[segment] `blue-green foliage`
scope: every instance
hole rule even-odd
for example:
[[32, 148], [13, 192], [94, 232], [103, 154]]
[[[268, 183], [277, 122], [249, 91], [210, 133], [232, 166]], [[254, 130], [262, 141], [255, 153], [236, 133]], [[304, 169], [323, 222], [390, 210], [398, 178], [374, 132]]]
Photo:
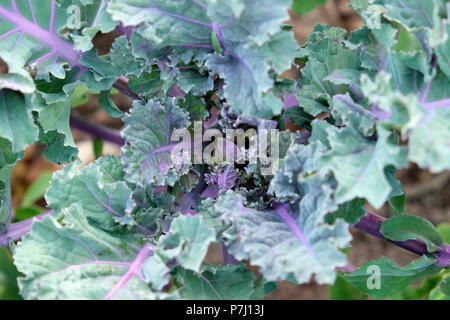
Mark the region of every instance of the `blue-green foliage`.
[[[301, 48], [286, 23], [290, 6], [302, 14], [325, 1], [255, 0], [62, 0], [0, 1], [0, 56], [9, 68], [0, 78], [0, 245], [10, 245], [19, 276], [18, 281], [21, 296], [27, 299], [260, 299], [275, 287], [274, 281], [288, 280], [299, 285], [313, 279], [322, 284], [340, 283], [342, 290], [332, 287], [332, 297], [366, 298], [349, 287], [349, 283], [373, 298], [398, 297], [412, 281], [432, 275], [434, 280], [422, 294], [434, 299], [448, 298], [449, 246], [437, 228], [425, 220], [404, 213], [405, 194], [394, 173], [412, 162], [434, 174], [450, 169], [450, 50], [449, 5], [445, 0], [352, 0], [350, 5], [363, 19], [366, 25], [350, 34], [341, 28], [317, 25]], [[245, 128], [284, 128], [288, 118], [303, 129], [296, 132], [281, 131], [279, 168], [271, 176], [263, 175], [261, 167], [254, 164], [227, 165], [179, 164], [172, 160], [172, 133], [181, 128], [193, 136], [196, 120], [216, 129]], [[389, 202], [394, 216], [382, 225], [380, 233], [390, 241], [422, 240], [426, 247], [423, 257], [402, 268], [383, 256], [342, 277], [336, 269], [347, 266], [345, 251], [350, 245], [349, 227], [366, 214], [365, 201], [378, 208]], [[71, 100], [84, 88], [99, 94], [100, 105], [109, 115], [123, 119], [122, 137], [125, 143], [119, 156], [99, 157], [95, 163], [80, 168], [70, 126]], [[53, 213], [33, 223], [11, 224], [11, 172], [26, 147], [36, 142], [46, 143], [46, 158], [66, 165], [54, 174], [44, 198]], [[116, 29], [125, 33], [116, 38], [108, 54], [100, 56], [91, 41], [98, 32], [106, 33]], [[134, 100], [130, 113], [123, 114], [110, 99], [112, 86], [125, 90]], [[204, 262], [209, 245], [222, 242], [226, 259], [232, 265], [216, 266]], [[370, 275], [365, 271], [372, 266], [379, 268], [381, 285], [378, 291], [367, 287]], [[297, 82], [278, 76], [300, 61], [304, 66]], [[0, 296], [16, 297], [14, 284], [0, 281]], [[243, 262], [259, 267], [262, 278], [256, 279]], [[9, 266], [4, 273], [16, 278], [18, 273]], [[24, 235], [15, 247], [19, 225]]]

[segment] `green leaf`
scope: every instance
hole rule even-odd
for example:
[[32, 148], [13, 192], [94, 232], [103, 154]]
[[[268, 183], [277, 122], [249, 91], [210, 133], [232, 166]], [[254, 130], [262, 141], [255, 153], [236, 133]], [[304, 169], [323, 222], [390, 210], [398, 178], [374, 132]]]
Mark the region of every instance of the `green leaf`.
[[357, 0], [353, 0], [351, 5], [360, 13], [364, 20], [368, 21], [373, 15], [383, 15], [385, 18], [393, 23], [399, 23], [407, 30], [416, 34], [416, 36], [422, 38], [426, 47], [433, 47], [447, 40], [445, 29], [445, 23], [440, 14], [446, 10], [445, 1], [441, 0], [432, 1], [412, 0], [405, 2], [401, 0], [377, 0], [373, 6], [371, 2]]
[[450, 296], [450, 277], [448, 277], [442, 281], [439, 286], [440, 289], [445, 295]]
[[406, 199], [406, 195], [404, 194], [402, 195], [393, 197], [388, 200], [388, 204], [391, 210], [392, 215], [397, 216], [395, 215], [400, 215], [406, 213], [405, 208]]
[[124, 167], [118, 156], [109, 155], [98, 158], [95, 162], [98, 164], [98, 168], [104, 176], [104, 177], [109, 179], [110, 182], [115, 182], [124, 180], [125, 173], [124, 172]]
[[268, 281], [261, 277], [261, 278], [255, 281], [255, 288], [250, 300], [263, 300], [266, 295], [273, 291], [277, 289], [278, 287], [277, 283], [275, 282]]
[[430, 293], [428, 297], [429, 300], [450, 300], [450, 279], [449, 275], [448, 270], [444, 272], [443, 277], [440, 278], [444, 278], [443, 279], [438, 286], [433, 289]]
[[35, 206], [31, 206], [33, 207], [19, 207], [15, 208], [14, 212], [15, 214], [15, 221], [20, 221], [28, 219], [45, 212], [45, 209], [41, 207]]
[[[416, 163], [421, 167], [429, 170], [434, 173], [440, 172], [450, 168], [450, 160], [448, 156], [448, 146], [441, 142], [450, 140], [450, 109], [444, 107], [431, 110], [427, 110], [416, 105], [416, 110], [409, 110], [411, 116], [410, 120], [404, 127], [403, 131], [405, 136], [409, 138], [409, 147], [408, 158]], [[412, 109], [415, 104], [409, 104]]]
[[113, 65], [121, 71], [120, 73], [129, 77], [132, 75], [140, 77], [138, 79], [142, 78], [142, 73], [146, 68], [146, 61], [142, 58], [135, 55], [133, 49], [130, 44], [126, 36], [121, 36], [116, 38], [111, 48], [109, 56]]
[[[277, 173], [271, 181], [270, 188], [270, 192], [274, 193], [280, 202], [284, 202], [288, 201], [293, 202], [305, 195], [306, 190], [301, 190], [308, 184], [308, 180], [304, 181], [304, 179], [319, 170], [322, 155], [327, 149], [322, 143], [319, 142], [315, 143], [311, 143], [307, 146], [294, 144], [289, 150], [284, 160], [282, 169], [277, 172]], [[322, 174], [324, 182], [327, 176], [323, 175]], [[316, 175], [322, 175], [319, 171]]]
[[375, 4], [371, 3], [370, 1], [352, 0], [351, 5], [361, 16], [366, 22], [369, 27], [375, 30], [380, 28], [380, 24], [386, 24], [382, 20], [383, 17], [395, 26], [399, 26], [414, 34], [421, 43], [424, 51], [431, 56], [431, 49], [437, 47], [448, 40], [448, 33], [445, 22], [444, 15], [448, 16], [445, 1], [441, 0], [431, 1], [413, 0], [406, 2], [399, 0], [377, 0]]
[[328, 155], [330, 156], [330, 168], [339, 184], [335, 194], [335, 199], [337, 203], [343, 203], [357, 197], [366, 198], [375, 208], [380, 208], [388, 198], [393, 188], [386, 176], [385, 168], [391, 165], [397, 168], [401, 168], [407, 165], [406, 156], [406, 148], [399, 146], [395, 134], [381, 127], [378, 128], [378, 140], [376, 141], [366, 139], [352, 127], [347, 127], [338, 131], [332, 127], [329, 131], [329, 138], [331, 146], [331, 150]]
[[[140, 26], [134, 32], [132, 40], [140, 38], [134, 50], [136, 54], [145, 59], [155, 58], [165, 61], [167, 55], [172, 63], [165, 63], [171, 68], [175, 63], [181, 66], [192, 64], [201, 69], [206, 68], [210, 72], [210, 76], [198, 77], [203, 73], [193, 72], [186, 74], [179, 70], [174, 71], [179, 74], [177, 78], [180, 85], [187, 90], [192, 89], [192, 79], [196, 79], [194, 88], [200, 88], [203, 93], [212, 88], [211, 75], [218, 74], [225, 82], [223, 96], [234, 110], [241, 112], [245, 115], [254, 115], [264, 117], [271, 117], [280, 113], [284, 104], [272, 91], [275, 82], [268, 73], [272, 69], [278, 74], [290, 68], [295, 56], [297, 45], [291, 33], [282, 30], [281, 24], [289, 18], [287, 9], [292, 5], [290, 0], [279, 1], [275, 7], [267, 0], [258, 3], [251, 0], [239, 0], [224, 2], [210, 1], [206, 9], [187, 0], [179, 1], [176, 4], [160, 0], [149, 3], [143, 0], [135, 1], [122, 1], [114, 0], [109, 3], [108, 11], [115, 20], [122, 21], [125, 26]], [[211, 35], [215, 32], [222, 54], [215, 52]], [[153, 52], [149, 58], [140, 53], [145, 46], [145, 52]], [[245, 16], [244, 20], [236, 16]], [[228, 24], [229, 17], [234, 17]]]
[[[83, 3], [83, 10], [79, 11], [82, 13], [80, 19], [85, 22], [84, 28], [82, 28], [82, 32], [76, 32], [77, 30], [72, 27], [68, 29], [74, 33], [71, 36], [74, 42], [75, 49], [83, 51], [88, 51], [94, 47], [92, 40], [98, 32], [105, 33], [112, 32], [119, 23], [112, 20], [112, 19], [107, 12], [107, 1], [99, 0], [94, 0]], [[71, 10], [69, 13], [73, 13]]]
[[442, 268], [434, 264], [435, 260], [424, 256], [401, 268], [392, 261], [385, 257], [380, 258], [376, 260], [369, 261], [355, 271], [344, 276], [346, 280], [353, 284], [358, 289], [364, 293], [376, 299], [383, 299], [387, 297], [395, 295], [403, 291], [412, 281], [437, 273]]
[[409, 52], [420, 51], [422, 48], [420, 43], [416, 36], [413, 33], [409, 32], [404, 28], [402, 28], [399, 33], [397, 41], [395, 48], [398, 51], [404, 51]]
[[71, 99], [71, 107], [76, 107], [88, 102], [89, 94], [91, 94], [95, 93], [95, 92], [89, 89], [85, 84], [82, 85], [77, 87], [74, 91], [73, 95]]
[[333, 96], [333, 104], [332, 108], [331, 113], [336, 122], [335, 125], [340, 126], [344, 125], [348, 127], [353, 127], [364, 136], [369, 137], [373, 135], [375, 131], [375, 127], [377, 118], [373, 113], [364, 106], [354, 102], [349, 93], [344, 95], [340, 94]]
[[443, 240], [438, 230], [428, 221], [416, 216], [404, 214], [404, 215], [395, 216], [390, 218], [384, 222], [381, 228], [381, 232], [389, 239], [397, 241], [402, 241], [412, 239], [420, 239], [424, 241], [427, 246], [427, 249], [431, 252], [437, 251], [443, 242]]
[[196, 300], [248, 300], [253, 292], [254, 288], [253, 282], [254, 277], [251, 271], [245, 269], [245, 264], [241, 263], [237, 265], [217, 266], [206, 266], [197, 274], [191, 271], [185, 271], [179, 272], [184, 285], [180, 291], [180, 294], [183, 299]]
[[[77, 153], [71, 130], [69, 121], [70, 117], [70, 96], [66, 95], [64, 92], [55, 94], [42, 92], [39, 91], [34, 94], [31, 102], [37, 112], [37, 118], [40, 128], [40, 138], [41, 142], [46, 143], [48, 147], [48, 152], [45, 154], [52, 160], [54, 160], [59, 163], [71, 161], [67, 157], [71, 158], [75, 157]], [[54, 151], [60, 151], [64, 150], [59, 154]]]
[[189, 117], [191, 121], [204, 121], [209, 116], [209, 112], [206, 106], [204, 99], [194, 95], [192, 93], [188, 93], [182, 100], [183, 101], [179, 101], [179, 105], [185, 110], [189, 113]]
[[206, 255], [209, 244], [216, 240], [215, 232], [203, 222], [200, 216], [194, 216], [186, 215], [175, 218], [171, 223], [170, 230], [168, 234], [160, 238], [159, 245], [160, 248], [159, 253], [164, 256], [170, 259], [176, 259], [184, 268], [195, 271], [199, 271], [200, 266]]
[[[443, 73], [448, 77], [446, 78], [450, 78], [450, 66], [449, 68], [450, 62], [450, 40], [448, 37], [445, 43], [438, 45], [435, 49], [436, 54], [438, 58], [438, 64]], [[447, 38], [450, 34], [450, 27], [447, 23], [446, 30]], [[449, 11], [447, 14], [447, 20], [450, 13]]]
[[[427, 55], [423, 50], [411, 52], [398, 51], [394, 48], [396, 44], [395, 40], [398, 30], [389, 24], [382, 23], [379, 27], [371, 30], [366, 26], [352, 33], [347, 45], [357, 47], [360, 53], [359, 59], [362, 67], [370, 72], [385, 71], [391, 75], [386, 84], [389, 87], [398, 89], [404, 93], [411, 92], [424, 89], [427, 81], [431, 80], [431, 76], [429, 71]], [[371, 98], [366, 92], [366, 97]]]
[[186, 68], [180, 67], [182, 68], [173, 68], [164, 70], [161, 73], [161, 79], [165, 81], [164, 87], [169, 85], [166, 85], [172, 83], [174, 84], [177, 82], [182, 91], [190, 93], [197, 95], [206, 95], [207, 92], [214, 89], [214, 85], [212, 75], [205, 70], [201, 70], [192, 67]]
[[245, 7], [245, 0], [231, 0], [227, 2], [227, 6], [222, 4], [224, 3], [219, 0], [205, 0], [208, 4], [208, 10], [209, 16], [218, 15], [223, 14], [224, 16], [233, 14], [235, 17], [239, 18], [242, 14]]
[[156, 71], [152, 71], [151, 73], [143, 73], [140, 77], [136, 78], [135, 76], [130, 76], [129, 81], [129, 86], [132, 91], [142, 96], [146, 97], [148, 96], [152, 97], [156, 93], [162, 91], [165, 93], [169, 88], [166, 89], [164, 86], [166, 82], [160, 78], [160, 72]]
[[55, 130], [52, 130], [44, 133], [44, 130], [40, 126], [39, 142], [46, 145], [46, 150], [43, 152], [49, 162], [50, 161], [60, 164], [74, 161], [78, 159], [78, 149], [73, 146], [65, 146], [65, 138], [64, 134], [61, 134]]
[[166, 265], [164, 261], [158, 255], [154, 254], [146, 259], [141, 268], [142, 274], [146, 282], [150, 284], [153, 290], [157, 291], [161, 291], [169, 282], [171, 277], [169, 273], [170, 269]]
[[327, 221], [334, 224], [335, 219], [339, 218], [343, 218], [347, 222], [352, 225], [356, 224], [360, 219], [362, 217], [366, 214], [364, 203], [364, 199], [359, 198], [355, 198], [355, 199], [340, 205], [338, 210], [332, 213], [327, 216]]
[[423, 280], [420, 286], [417, 286], [413, 284], [409, 285], [404, 291], [399, 294], [395, 295], [391, 297], [394, 301], [396, 299], [407, 300], [417, 300], [429, 297], [430, 292], [434, 290], [438, 286], [440, 281], [442, 280], [442, 275], [438, 274], [427, 278]]
[[295, 125], [303, 128], [309, 130], [311, 130], [311, 121], [314, 120], [314, 117], [304, 111], [302, 107], [295, 107], [290, 108], [285, 111], [284, 110], [283, 116], [284, 116], [290, 119], [294, 124]]
[[315, 274], [315, 280], [319, 283], [333, 283], [336, 277], [335, 268], [346, 264], [346, 257], [339, 249], [347, 246], [351, 238], [346, 223], [339, 221], [332, 226], [322, 222], [322, 217], [310, 212], [300, 211], [300, 215], [283, 212], [277, 213], [273, 211], [263, 212], [244, 206], [243, 197], [229, 191], [219, 198], [215, 206], [216, 210], [222, 213], [222, 220], [233, 225], [222, 235], [226, 240], [226, 244], [231, 254], [240, 260], [249, 259], [251, 264], [260, 267], [260, 271], [267, 281], [294, 280], [299, 284], [309, 282], [312, 275]]
[[440, 289], [441, 288], [434, 288], [436, 289], [432, 290], [429, 296], [429, 300], [450, 300], [450, 296], [449, 295], [445, 295]]

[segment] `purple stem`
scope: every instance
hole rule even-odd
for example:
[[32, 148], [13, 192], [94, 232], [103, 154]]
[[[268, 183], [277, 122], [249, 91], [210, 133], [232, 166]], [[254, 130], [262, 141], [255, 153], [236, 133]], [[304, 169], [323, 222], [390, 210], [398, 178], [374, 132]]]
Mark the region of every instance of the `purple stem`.
[[203, 3], [198, 0], [192, 0], [194, 3], [206, 10], [207, 10], [207, 6]]
[[125, 26], [121, 23], [117, 26], [117, 30], [123, 35], [124, 35], [130, 40], [132, 36], [132, 33], [135, 27], [133, 26]]
[[[359, 220], [360, 221], [353, 226], [357, 229], [380, 239], [385, 240], [398, 246], [406, 250], [410, 251], [419, 255], [430, 254], [424, 242], [419, 239], [415, 239], [403, 241], [393, 241], [388, 239], [383, 235], [381, 231], [381, 227], [384, 222], [387, 219], [370, 212], [369, 212]], [[441, 265], [445, 267], [450, 267], [450, 254], [449, 245], [445, 244], [437, 253], [438, 257], [437, 264]]]
[[[426, 85], [422, 96], [421, 98], [421, 102], [424, 103], [426, 102], [429, 94], [429, 92], [431, 88], [432, 81], [429, 81]], [[433, 53], [433, 59], [432, 66], [434, 70], [437, 66], [437, 58]]]
[[218, 24], [215, 22], [213, 22], [212, 27], [212, 32], [215, 32], [217, 37], [219, 41], [220, 46], [223, 50], [225, 48], [224, 45], [224, 38], [222, 34], [222, 27]]
[[284, 101], [284, 105], [283, 110], [286, 110], [292, 107], [300, 105], [296, 97], [295, 92], [290, 94], [289, 94]]
[[221, 245], [223, 262], [223, 265], [234, 265], [238, 264], [238, 260], [232, 255], [229, 253], [228, 249], [222, 241]]
[[55, 12], [56, 11], [55, 2], [54, 0], [51, 0], [51, 7], [50, 18], [50, 22], [49, 24], [50, 32], [52, 32], [53, 34], [54, 30]]
[[135, 259], [130, 266], [127, 272], [120, 280], [117, 284], [115, 284], [105, 297], [104, 300], [111, 300], [114, 296], [121, 288], [125, 286], [127, 282], [131, 279], [132, 276], [140, 274], [140, 269], [145, 260], [153, 251], [154, 247], [151, 243], [146, 243], [140, 250], [138, 254]]
[[35, 219], [41, 221], [45, 216], [53, 214], [54, 210], [53, 209], [33, 217], [16, 223], [11, 224], [7, 226], [7, 232], [0, 235], [0, 246], [6, 246], [9, 244], [9, 240], [15, 241], [20, 240], [23, 236], [31, 231], [32, 223]]
[[428, 109], [432, 109], [444, 107], [450, 107], [450, 99], [445, 99], [441, 100], [427, 103], [422, 104]]
[[289, 227], [295, 235], [305, 247], [310, 254], [315, 258], [317, 257], [316, 254], [303, 233], [296, 222], [291, 216], [288, 210], [289, 204], [286, 203], [284, 204], [275, 203], [274, 208], [275, 208], [275, 212]]
[[88, 134], [92, 136], [101, 138], [106, 141], [122, 146], [125, 144], [125, 140], [121, 136], [119, 131], [96, 125], [72, 116], [70, 119], [70, 126], [74, 129]]

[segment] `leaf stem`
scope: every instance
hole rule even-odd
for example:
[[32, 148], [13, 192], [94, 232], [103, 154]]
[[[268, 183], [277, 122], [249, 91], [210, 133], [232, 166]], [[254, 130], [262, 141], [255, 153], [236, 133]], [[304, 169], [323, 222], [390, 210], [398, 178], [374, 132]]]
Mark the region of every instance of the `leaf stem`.
[[117, 284], [115, 284], [105, 297], [104, 300], [111, 300], [114, 296], [131, 278], [131, 277], [140, 273], [140, 269], [145, 260], [153, 251], [154, 247], [151, 243], [146, 243], [140, 250], [135, 259], [130, 266], [127, 272], [120, 280]]
[[[384, 222], [387, 219], [370, 212], [369, 212], [359, 220], [360, 221], [353, 226], [357, 229], [380, 239], [385, 240], [411, 252], [415, 253], [419, 255], [431, 254], [433, 252], [429, 252], [424, 242], [418, 239], [414, 239], [403, 241], [393, 241], [388, 239], [383, 235], [381, 231], [381, 227]], [[450, 267], [450, 252], [449, 245], [445, 245], [438, 251], [433, 253], [436, 253], [438, 257], [437, 263], [445, 267]]]
[[450, 99], [445, 99], [441, 100], [427, 103], [422, 104], [428, 109], [432, 109], [444, 107], [450, 107]]
[[125, 140], [121, 136], [119, 131], [94, 124], [83, 120], [76, 117], [71, 116], [70, 121], [70, 126], [74, 129], [88, 134], [94, 137], [98, 137], [104, 140], [115, 144], [119, 146], [123, 146], [125, 144]]
[[0, 234], [0, 246], [7, 246], [10, 240], [15, 241], [20, 240], [23, 236], [31, 231], [32, 223], [35, 219], [41, 221], [45, 216], [53, 214], [54, 210], [52, 209], [48, 211], [41, 214], [25, 220], [16, 223], [10, 224], [6, 227], [7, 231], [6, 233]]
[[229, 253], [228, 249], [222, 241], [221, 245], [222, 255], [223, 260], [223, 264], [224, 266], [229, 265], [235, 265], [239, 262], [237, 260], [234, 256]]

